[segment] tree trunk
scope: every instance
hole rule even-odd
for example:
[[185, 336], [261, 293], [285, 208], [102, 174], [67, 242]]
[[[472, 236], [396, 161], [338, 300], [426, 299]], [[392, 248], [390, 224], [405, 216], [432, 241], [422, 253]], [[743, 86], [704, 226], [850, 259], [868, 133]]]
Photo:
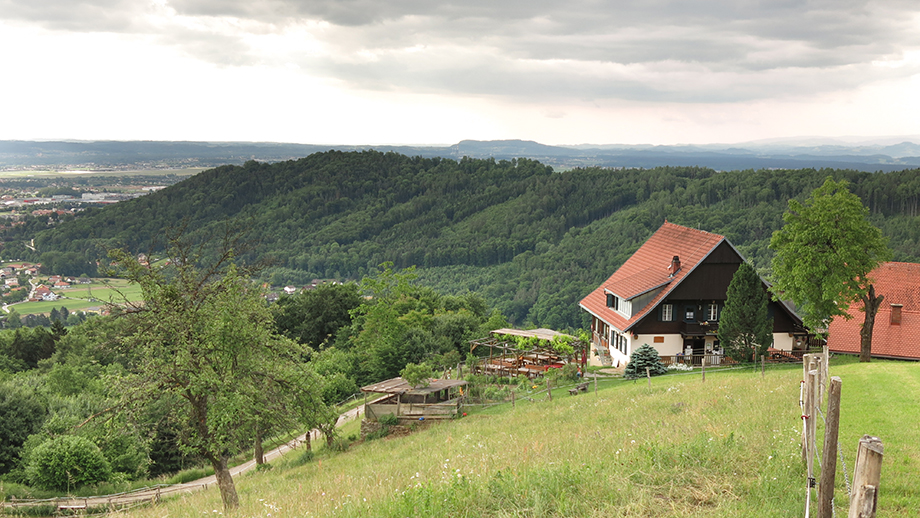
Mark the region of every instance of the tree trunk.
[[217, 457], [211, 456], [210, 460], [215, 472], [215, 475], [223, 504], [225, 513], [231, 511], [239, 507], [239, 501], [235, 486], [227, 464], [228, 457], [224, 456]]
[[871, 355], [871, 343], [875, 320], [879, 307], [884, 299], [883, 295], [876, 296], [874, 285], [870, 285], [867, 295], [862, 298], [864, 304], [865, 316], [865, 320], [861, 329], [860, 334], [861, 343], [860, 346], [860, 362], [869, 362]]
[[258, 431], [255, 436], [254, 443], [254, 459], [257, 465], [261, 465], [264, 464], [264, 453], [262, 437], [262, 432]]

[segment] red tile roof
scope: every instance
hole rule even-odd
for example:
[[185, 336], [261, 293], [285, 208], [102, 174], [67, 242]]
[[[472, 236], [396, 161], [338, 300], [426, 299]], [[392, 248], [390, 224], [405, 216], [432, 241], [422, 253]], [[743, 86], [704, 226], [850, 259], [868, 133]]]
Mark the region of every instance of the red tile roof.
[[[869, 275], [878, 294], [885, 297], [876, 316], [872, 339], [872, 356], [920, 359], [920, 264], [889, 262], [881, 265]], [[828, 346], [831, 351], [839, 352], [858, 353], [860, 349], [860, 329], [865, 317], [861, 309], [862, 303], [852, 304], [848, 312], [853, 318], [849, 320], [839, 317], [835, 318], [829, 327]], [[891, 325], [892, 304], [901, 304], [901, 324]]]
[[[626, 331], [652, 310], [725, 239], [723, 236], [670, 223], [666, 221], [613, 275], [580, 302], [582, 308], [622, 331]], [[627, 319], [606, 305], [606, 293], [611, 292], [626, 300], [660, 287], [666, 286], [645, 308], [633, 308], [633, 316]], [[669, 277], [671, 261], [674, 256], [679, 256], [681, 268], [673, 277]]]

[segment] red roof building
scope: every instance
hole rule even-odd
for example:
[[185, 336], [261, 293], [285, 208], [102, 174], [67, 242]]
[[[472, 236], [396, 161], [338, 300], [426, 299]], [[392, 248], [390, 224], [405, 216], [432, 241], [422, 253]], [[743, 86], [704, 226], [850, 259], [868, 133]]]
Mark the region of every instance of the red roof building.
[[[725, 302], [728, 286], [735, 272], [744, 259], [724, 236], [665, 222], [615, 273], [580, 302], [580, 306], [592, 316], [592, 344], [597, 357], [591, 359], [597, 363], [619, 364], [627, 361], [633, 350], [646, 343], [652, 346], [663, 356], [682, 354], [701, 354], [719, 351], [718, 321]], [[774, 348], [791, 351], [794, 344], [806, 335], [799, 318], [784, 303], [770, 302], [770, 311], [774, 318]]]
[[[869, 275], [877, 294], [884, 296], [875, 320], [872, 337], [872, 357], [911, 359], [920, 359], [920, 264], [912, 263], [889, 262], [881, 265]], [[847, 320], [842, 317], [835, 318], [829, 327], [827, 344], [830, 351], [856, 354], [860, 353], [860, 332], [865, 316], [860, 302], [851, 306], [847, 313], [853, 318]]]

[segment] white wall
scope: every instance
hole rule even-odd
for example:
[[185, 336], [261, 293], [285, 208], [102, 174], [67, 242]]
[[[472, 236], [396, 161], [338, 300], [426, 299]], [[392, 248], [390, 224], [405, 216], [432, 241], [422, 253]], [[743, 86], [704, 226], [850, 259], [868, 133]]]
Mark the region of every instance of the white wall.
[[616, 367], [629, 362], [629, 356], [622, 353], [618, 350], [614, 348], [611, 348], [610, 353], [612, 357], [613, 361], [613, 366]]
[[795, 340], [795, 336], [791, 336], [787, 333], [773, 333], [773, 346], [774, 348], [786, 351], [791, 351], [793, 348]]
[[[683, 339], [680, 334], [650, 335], [639, 335], [637, 339], [631, 341], [631, 350], [635, 350], [644, 344], [648, 344], [657, 350], [661, 356], [675, 355], [683, 351]], [[664, 343], [655, 343], [654, 338], [657, 336], [664, 336]]]

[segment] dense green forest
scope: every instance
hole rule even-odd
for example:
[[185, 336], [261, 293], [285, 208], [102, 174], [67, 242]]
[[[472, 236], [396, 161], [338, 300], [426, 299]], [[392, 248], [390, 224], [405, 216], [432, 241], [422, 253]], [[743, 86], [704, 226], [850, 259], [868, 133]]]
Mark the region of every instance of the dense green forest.
[[[411, 157], [394, 153], [329, 151], [298, 160], [269, 164], [252, 161], [240, 166], [221, 166], [142, 198], [84, 212], [80, 216], [36, 232], [33, 236], [7, 234], [3, 255], [38, 260], [66, 274], [91, 273], [107, 248], [122, 247], [139, 252], [158, 251], [164, 228], [186, 225], [190, 234], [201, 236], [219, 235], [231, 219], [249, 230], [254, 247], [239, 258], [244, 261], [270, 260], [273, 266], [263, 271], [264, 280], [275, 285], [308, 283], [313, 279], [359, 279], [375, 271], [380, 263], [392, 261], [397, 269], [416, 265], [420, 282], [443, 293], [479, 292], [514, 324], [564, 328], [584, 325], [576, 302], [611, 273], [665, 220], [724, 235], [765, 274], [772, 254], [766, 247], [790, 198], [804, 198], [828, 176], [845, 180], [871, 211], [873, 222], [889, 237], [896, 261], [920, 261], [920, 170], [873, 173], [843, 170], [754, 170], [725, 172], [693, 167], [626, 169], [589, 168], [558, 172], [534, 160], [450, 159]], [[25, 239], [35, 237], [35, 251], [25, 248]]]

